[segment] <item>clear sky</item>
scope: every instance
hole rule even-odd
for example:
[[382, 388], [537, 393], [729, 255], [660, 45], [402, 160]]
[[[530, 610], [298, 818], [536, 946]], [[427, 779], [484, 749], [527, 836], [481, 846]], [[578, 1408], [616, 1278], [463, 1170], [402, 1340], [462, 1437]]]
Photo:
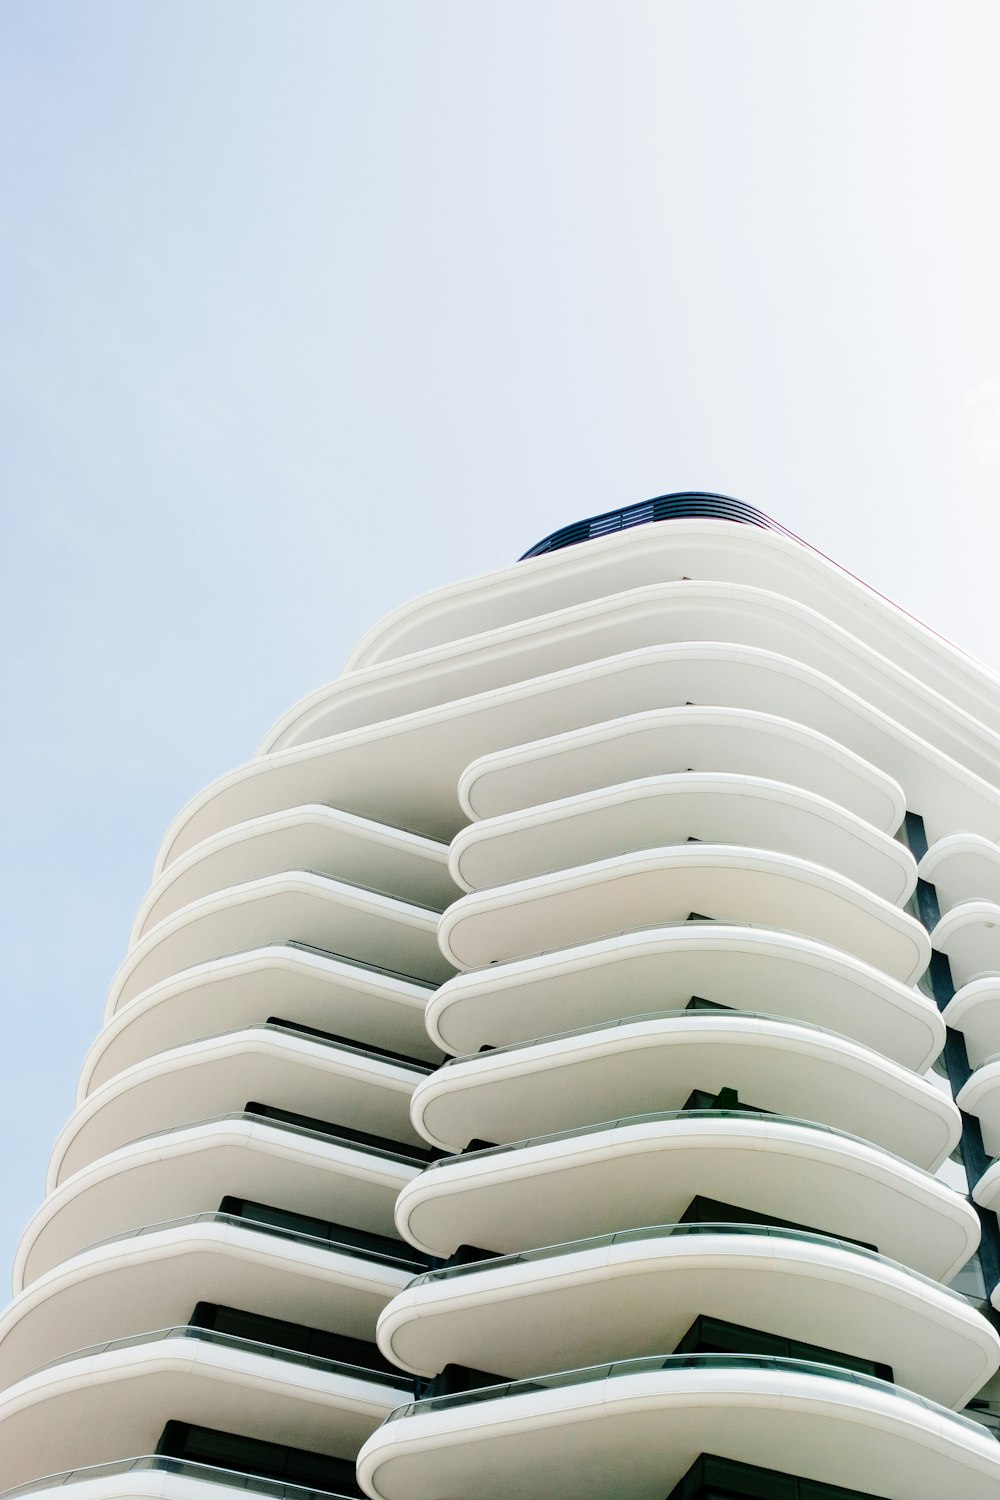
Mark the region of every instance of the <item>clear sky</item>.
[[358, 636], [379, 616], [422, 590], [507, 563], [560, 523], [676, 488], [714, 488], [752, 501], [987, 662], [1000, 664], [1000, 88], [1000, 5], [991, 0], [336, 0], [4, 0], [0, 8], [0, 477], [5, 654], [2, 1131], [1, 1262], [42, 1196], [43, 1175], [165, 826], [201, 785], [250, 755], [271, 722], [299, 696], [335, 674]]

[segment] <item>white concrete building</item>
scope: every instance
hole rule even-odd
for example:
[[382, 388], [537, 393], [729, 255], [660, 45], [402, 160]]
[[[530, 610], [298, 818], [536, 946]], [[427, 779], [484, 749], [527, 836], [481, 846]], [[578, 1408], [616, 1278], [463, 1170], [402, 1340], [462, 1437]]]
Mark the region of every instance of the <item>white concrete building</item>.
[[0, 1319], [0, 1491], [50, 1500], [221, 1500], [233, 1487], [290, 1500], [359, 1495], [388, 1500], [997, 1500], [1000, 1490], [1000, 1013], [1000, 679], [747, 505], [688, 493], [629, 507], [557, 532], [516, 565], [408, 603], [367, 634], [339, 678], [290, 709], [250, 761], [196, 796], [167, 832], [35, 1213], [16, 1256], [13, 1300]]

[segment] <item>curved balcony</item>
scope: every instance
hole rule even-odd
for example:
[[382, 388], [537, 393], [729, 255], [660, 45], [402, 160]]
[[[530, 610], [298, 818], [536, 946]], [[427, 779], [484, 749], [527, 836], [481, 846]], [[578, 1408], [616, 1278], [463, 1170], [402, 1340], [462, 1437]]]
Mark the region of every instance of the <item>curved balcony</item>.
[[49, 1165], [46, 1188], [49, 1192], [80, 1168], [141, 1136], [242, 1109], [250, 1099], [266, 1100], [271, 1106], [322, 1120], [334, 1112], [339, 1120], [369, 1134], [412, 1145], [423, 1144], [410, 1123], [409, 1105], [415, 1083], [429, 1071], [414, 1064], [404, 1065], [348, 1045], [302, 1035], [279, 1025], [265, 1023], [182, 1045], [132, 1066], [96, 1090], [79, 1106], [57, 1139]]
[[191, 1422], [337, 1456], [350, 1457], [400, 1400], [406, 1381], [197, 1327], [180, 1326], [83, 1349], [38, 1370], [0, 1394], [0, 1449], [4, 1456], [4, 1478], [15, 1486], [36, 1478], [40, 1464], [57, 1468], [105, 1463], [154, 1448], [166, 1420]]
[[185, 969], [216, 959], [294, 938], [298, 942], [361, 960], [376, 958], [390, 968], [436, 984], [453, 972], [442, 959], [436, 944], [437, 915], [431, 911], [307, 871], [297, 871], [255, 880], [194, 902], [161, 922], [130, 952], [113, 979], [106, 1006], [106, 1021], [145, 990]]
[[649, 777], [481, 821], [458, 833], [452, 843], [448, 863], [455, 883], [466, 892], [486, 889], [625, 854], [692, 841], [739, 845], [791, 855], [830, 869], [892, 904], [903, 905], [915, 889], [917, 871], [913, 856], [903, 845], [826, 800], [774, 780], [724, 773], [681, 772]]
[[963, 1198], [932, 1176], [873, 1145], [825, 1126], [778, 1116], [701, 1110], [625, 1119], [442, 1160], [401, 1189], [395, 1210], [399, 1233], [412, 1244], [442, 1259], [467, 1244], [506, 1254], [544, 1244], [680, 1219], [698, 1195], [875, 1246], [885, 1255], [938, 1280], [948, 1281], [976, 1250], [980, 1234], [978, 1216]]
[[828, 799], [882, 832], [894, 834], [906, 813], [903, 791], [893, 779], [824, 734], [773, 714], [721, 707], [684, 705], [648, 711], [483, 755], [466, 768], [459, 781], [459, 799], [470, 820], [477, 821], [642, 778], [690, 770], [769, 778]]
[[920, 863], [919, 872], [921, 878], [935, 885], [941, 911], [945, 912], [960, 903], [971, 899], [982, 898], [1000, 905], [1000, 848], [994, 842], [973, 833], [956, 833], [938, 840], [926, 853]]
[[126, 1069], [158, 1053], [187, 1042], [267, 1021], [274, 1012], [278, 995], [286, 1017], [306, 1026], [355, 1038], [360, 1045], [379, 1045], [417, 1059], [437, 1060], [441, 1055], [428, 1038], [424, 1024], [425, 1005], [433, 989], [428, 983], [367, 962], [282, 941], [195, 965], [139, 994], [102, 1029], [86, 1057], [78, 1086], [77, 1103]]
[[518, 621], [649, 584], [688, 578], [754, 585], [809, 605], [853, 635], [863, 636], [874, 649], [996, 729], [1000, 729], [997, 674], [932, 631], [811, 548], [756, 529], [715, 520], [672, 520], [669, 526], [644, 526], [591, 542], [587, 546], [510, 567], [432, 591], [396, 609], [368, 631], [350, 657], [345, 671], [354, 671], [476, 634], [487, 634]]
[[359, 1146], [314, 1131], [245, 1113], [185, 1126], [125, 1146], [76, 1173], [47, 1198], [30, 1221], [18, 1249], [14, 1269], [14, 1292], [104, 1237], [216, 1208], [226, 1195], [275, 1205], [287, 1210], [356, 1227], [380, 1235], [394, 1236], [393, 1208], [399, 1189], [420, 1171], [416, 1160], [401, 1153]]
[[399, 1258], [298, 1233], [219, 1211], [158, 1225], [100, 1243], [52, 1269], [17, 1296], [0, 1318], [0, 1390], [39, 1366], [93, 1342], [136, 1335], [152, 1326], [172, 1326], [188, 1318], [198, 1301], [262, 1311], [284, 1321], [372, 1341], [379, 1312], [407, 1285], [413, 1274], [412, 1252], [400, 1245]]
[[457, 799], [458, 780], [468, 764], [486, 753], [649, 710], [705, 702], [787, 718], [830, 737], [865, 760], [876, 762], [904, 788], [908, 805], [922, 808], [929, 839], [969, 826], [989, 837], [1000, 837], [1000, 790], [829, 677], [786, 657], [741, 644], [710, 642], [644, 648], [515, 684], [250, 762], [209, 785], [182, 810], [165, 836], [155, 865], [158, 873], [196, 843], [235, 823], [305, 801], [326, 801], [438, 840], [450, 840], [467, 820]]
[[478, 1500], [505, 1500], [514, 1493], [526, 1500], [576, 1500], [585, 1474], [587, 1500], [664, 1500], [702, 1452], [895, 1500], [994, 1500], [1000, 1477], [1000, 1444], [979, 1425], [885, 1382], [825, 1365], [758, 1356], [686, 1355], [626, 1361], [402, 1407], [366, 1442], [358, 1456], [358, 1479], [373, 1500], [434, 1500], [443, 1493], [476, 1495]]
[[935, 1006], [922, 994], [849, 955], [802, 936], [769, 928], [710, 921], [679, 923], [610, 938], [547, 955], [454, 976], [430, 997], [425, 1015], [429, 1034], [442, 1051], [458, 1054], [522, 1042], [576, 1026], [594, 1025], [660, 1008], [684, 1008], [695, 996], [738, 1011], [769, 1011], [843, 1033], [917, 1073], [926, 1071], [945, 1043], [945, 1026]]
[[772, 1007], [769, 1013], [839, 1032], [916, 1072], [924, 1072], [944, 1045], [945, 1026], [933, 1004], [919, 992], [847, 954], [796, 933], [739, 922], [689, 920], [619, 935], [545, 954], [456, 975], [432, 995], [425, 1014], [429, 1035], [443, 1051], [458, 1055], [534, 1041], [559, 1031], [616, 1022], [626, 1015], [642, 1015], [659, 1005], [682, 1010], [695, 998], [738, 1012]]
[[252, 880], [297, 870], [306, 870], [439, 911], [458, 895], [447, 869], [447, 849], [438, 843], [323, 805], [312, 804], [272, 813], [235, 825], [194, 847], [155, 880], [136, 916], [128, 944], [131, 949], [157, 924], [190, 903]]
[[416, 1083], [411, 1106], [413, 1124], [423, 1138], [446, 1150], [461, 1151], [474, 1139], [503, 1143], [606, 1121], [627, 1114], [681, 1110], [694, 1088], [714, 1096], [727, 1087], [761, 1110], [802, 1117], [858, 1135], [926, 1169], [936, 1170], [953, 1150], [961, 1135], [960, 1111], [934, 1084], [837, 1034], [766, 1014], [694, 1010], [637, 1016], [455, 1060]]
[[897, 1383], [950, 1407], [964, 1405], [1000, 1367], [1000, 1336], [960, 1295], [865, 1249], [815, 1233], [745, 1225], [699, 1223], [655, 1226], [422, 1275], [386, 1306], [378, 1321], [378, 1342], [386, 1358], [422, 1376], [433, 1376], [450, 1364], [486, 1369], [513, 1379], [543, 1374], [562, 1365], [579, 1366], [676, 1349], [696, 1319], [703, 1315], [815, 1346], [834, 1348], [855, 1359], [890, 1365]]
[[940, 747], [981, 776], [994, 779], [999, 735], [956, 704], [953, 695], [929, 687], [926, 674], [905, 671], [870, 647], [867, 632], [854, 636], [812, 607], [755, 586], [682, 580], [645, 586], [547, 614], [476, 637], [468, 638], [393, 662], [351, 672], [305, 697], [283, 716], [264, 739], [259, 757], [445, 704], [620, 653], [677, 642], [739, 641], [750, 647], [779, 654], [823, 674], [866, 701], [879, 703], [899, 724]]
[[974, 980], [959, 988], [943, 1012], [946, 1025], [964, 1033], [970, 1063], [974, 1068], [995, 1052], [1000, 1052], [1000, 974]]
[[985, 1059], [976, 1069], [956, 1096], [957, 1103], [962, 1110], [977, 1117], [980, 1121], [985, 1149], [993, 1157], [1000, 1157], [1000, 1053]]
[[994, 1160], [987, 1170], [973, 1187], [972, 1196], [975, 1202], [985, 1209], [993, 1211], [1000, 1217], [1000, 1160]]
[[947, 955], [956, 987], [961, 988], [978, 979], [1000, 975], [1000, 906], [988, 901], [964, 901], [953, 907], [942, 917], [930, 935], [933, 947]]
[[794, 856], [726, 845], [692, 844], [625, 855], [560, 874], [542, 876], [460, 899], [441, 918], [438, 934], [442, 952], [454, 968], [465, 970], [513, 960], [698, 915], [726, 922], [736, 920], [789, 929], [853, 955], [903, 983], [912, 983], [925, 969], [932, 952], [927, 934], [916, 920], [842, 877]]

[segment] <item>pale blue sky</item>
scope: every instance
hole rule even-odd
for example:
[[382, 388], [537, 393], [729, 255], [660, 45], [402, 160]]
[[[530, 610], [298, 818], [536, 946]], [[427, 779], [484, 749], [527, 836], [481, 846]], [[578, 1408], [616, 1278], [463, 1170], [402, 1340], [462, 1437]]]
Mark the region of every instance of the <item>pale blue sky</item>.
[[996, 578], [1000, 548], [1000, 7], [992, 0], [658, 0], [5, 0], [0, 9], [0, 467], [8, 710], [4, 749], [4, 1006], [0, 1260], [7, 1262], [31, 1211], [164, 827], [202, 784], [251, 754], [266, 728], [292, 701], [336, 672], [354, 641], [377, 617], [421, 590], [506, 563], [558, 524], [673, 488], [717, 488], [754, 502], [986, 661], [1000, 663]]

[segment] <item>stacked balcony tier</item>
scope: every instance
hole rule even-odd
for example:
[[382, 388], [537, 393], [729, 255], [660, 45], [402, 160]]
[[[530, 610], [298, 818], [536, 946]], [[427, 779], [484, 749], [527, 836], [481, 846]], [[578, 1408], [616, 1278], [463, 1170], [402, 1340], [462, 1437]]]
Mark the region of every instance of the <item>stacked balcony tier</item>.
[[[966, 1112], [992, 1155], [1000, 1145], [1000, 772], [1000, 694], [991, 676], [793, 538], [724, 520], [666, 521], [547, 555], [406, 606], [368, 635], [339, 679], [289, 710], [252, 760], [194, 797], [167, 832], [34, 1217], [17, 1252], [14, 1301], [0, 1319], [0, 1472], [13, 1493], [78, 1500], [211, 1500], [225, 1484], [288, 1500], [367, 1495], [373, 1500], [668, 1500], [725, 1471], [728, 1494], [760, 1494], [761, 1472], [847, 1500], [996, 1500], [1000, 1447], [985, 1424], [1000, 1344], [987, 1304], [961, 1292], [1000, 1188], [992, 1167], [968, 1193], [957, 1164]], [[964, 1033], [973, 1072], [955, 1100], [939, 1068], [949, 1038]], [[919, 864], [899, 828], [919, 813], [932, 847]], [[945, 1010], [924, 973], [947, 959], [956, 989]], [[931, 886], [941, 921], [925, 920]]]
[[0, 1322], [0, 1469], [7, 1484], [67, 1488], [75, 1495], [218, 1493], [219, 1484], [250, 1483], [265, 1493], [355, 1494], [354, 1460], [361, 1443], [413, 1388], [409, 1377], [381, 1354], [375, 1340], [378, 1313], [428, 1262], [399, 1239], [394, 1222], [395, 1197], [431, 1155], [408, 1115], [412, 1089], [440, 1057], [421, 1022], [434, 983], [452, 972], [436, 942], [436, 917], [455, 893], [443, 845], [323, 803], [308, 802], [244, 820], [199, 843], [159, 873], [135, 920], [125, 958], [111, 986], [101, 1033], [83, 1069], [78, 1102], [51, 1155], [44, 1202], [23, 1236], [15, 1267], [15, 1298]]

